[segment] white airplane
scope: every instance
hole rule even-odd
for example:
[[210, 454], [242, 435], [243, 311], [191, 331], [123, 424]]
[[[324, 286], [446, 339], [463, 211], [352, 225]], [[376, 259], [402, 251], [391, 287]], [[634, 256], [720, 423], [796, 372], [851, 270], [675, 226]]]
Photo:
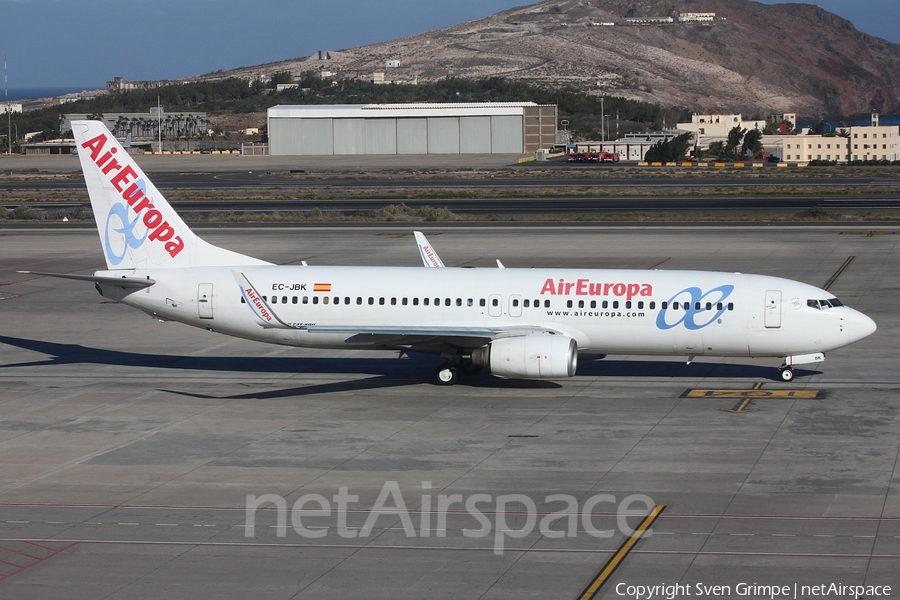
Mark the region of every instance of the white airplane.
[[825, 353], [863, 339], [876, 331], [876, 324], [867, 316], [844, 305], [830, 293], [809, 284], [768, 276], [702, 271], [534, 269], [489, 269], [397, 267], [280, 266], [211, 245], [194, 234], [100, 121], [73, 121], [73, 130], [107, 265], [92, 275], [43, 274], [95, 282], [100, 295], [139, 309], [160, 320], [171, 320], [241, 338], [301, 347], [386, 349], [440, 354], [446, 360], [435, 371], [438, 384], [454, 384], [459, 369], [489, 367], [494, 376], [513, 378], [562, 378], [575, 376], [579, 355], [626, 354], [694, 357], [776, 357], [782, 359], [781, 380], [793, 380], [793, 365], [822, 362]]
[[[419, 231], [413, 231], [424, 266], [430, 268], [439, 268], [446, 267], [440, 258], [423, 233]], [[498, 268], [506, 268], [498, 258], [496, 261]]]

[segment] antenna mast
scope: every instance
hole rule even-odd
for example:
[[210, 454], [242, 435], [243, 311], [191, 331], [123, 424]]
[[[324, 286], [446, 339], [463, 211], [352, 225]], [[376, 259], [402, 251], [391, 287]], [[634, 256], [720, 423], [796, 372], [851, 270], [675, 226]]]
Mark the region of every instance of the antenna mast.
[[8, 92], [7, 57], [4, 53], [4, 96], [5, 104], [4, 108], [7, 113], [8, 117], [7, 142], [8, 142], [8, 154], [11, 155], [12, 145], [11, 132], [12, 134], [11, 121], [11, 106], [9, 102]]

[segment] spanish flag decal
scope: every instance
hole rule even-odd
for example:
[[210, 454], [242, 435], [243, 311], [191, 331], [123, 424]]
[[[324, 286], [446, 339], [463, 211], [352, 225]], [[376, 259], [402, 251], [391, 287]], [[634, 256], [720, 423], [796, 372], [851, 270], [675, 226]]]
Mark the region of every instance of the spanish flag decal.
[[331, 283], [314, 283], [313, 292], [330, 292], [332, 285]]

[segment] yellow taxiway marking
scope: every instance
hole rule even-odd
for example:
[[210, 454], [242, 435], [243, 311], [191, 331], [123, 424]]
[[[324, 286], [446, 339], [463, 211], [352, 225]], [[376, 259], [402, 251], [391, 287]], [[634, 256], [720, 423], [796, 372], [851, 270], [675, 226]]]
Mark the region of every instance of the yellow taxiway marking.
[[822, 289], [828, 290], [831, 286], [854, 259], [855, 257], [854, 255], [850, 255], [845, 261], [825, 284]]
[[820, 390], [795, 390], [781, 389], [769, 390], [755, 389], [749, 390], [727, 389], [689, 389], [682, 394], [681, 398], [696, 398], [745, 399], [820, 399], [824, 397], [824, 391]]
[[578, 597], [581, 600], [592, 600], [599, 590], [619, 566], [641, 538], [666, 507], [663, 505], [657, 505], [626, 540], [619, 549], [609, 560], [591, 582]]

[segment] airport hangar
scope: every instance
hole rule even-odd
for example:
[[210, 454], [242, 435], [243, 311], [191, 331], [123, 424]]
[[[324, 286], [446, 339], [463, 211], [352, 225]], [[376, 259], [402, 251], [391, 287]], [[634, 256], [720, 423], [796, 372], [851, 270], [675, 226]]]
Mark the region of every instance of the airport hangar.
[[268, 109], [269, 155], [275, 155], [508, 154], [527, 154], [556, 144], [557, 106], [525, 103], [425, 103], [346, 105], [280, 105]]

